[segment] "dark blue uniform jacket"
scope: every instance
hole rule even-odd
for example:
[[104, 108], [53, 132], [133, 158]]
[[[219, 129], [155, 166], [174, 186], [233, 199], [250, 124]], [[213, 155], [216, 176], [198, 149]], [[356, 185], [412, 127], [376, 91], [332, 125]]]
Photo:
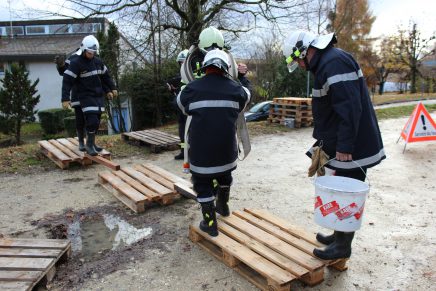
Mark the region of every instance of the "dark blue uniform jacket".
[[[312, 92], [312, 109], [314, 120], [314, 127], [313, 136], [317, 141], [315, 145], [323, 144], [323, 150], [332, 158], [336, 157], [336, 152], [352, 154], [353, 160], [362, 167], [369, 168], [381, 162], [385, 157], [382, 139], [376, 117], [362, 72], [359, 66], [350, 54], [332, 46], [330, 46], [323, 50], [317, 50], [310, 63], [310, 71], [314, 73], [314, 88]], [[352, 162], [343, 162], [334, 160], [329, 163], [330, 168], [345, 170], [355, 170], [358, 166]], [[307, 152], [310, 157], [312, 151]]]
[[190, 169], [193, 174], [207, 176], [215, 176], [224, 174], [236, 169], [238, 155], [236, 135], [236, 121], [240, 112], [244, 109], [250, 98], [249, 91], [237, 82], [219, 74], [207, 74], [207, 75], [188, 84], [180, 93], [177, 98], [177, 102], [180, 109], [187, 115], [192, 115], [192, 119], [189, 131], [189, 151]]
[[71, 97], [69, 93], [73, 86], [77, 86], [77, 96], [84, 113], [96, 113], [104, 111], [104, 95], [110, 91], [115, 89], [114, 83], [109, 74], [109, 71], [100, 58], [96, 57], [88, 59], [82, 55], [72, 59], [68, 67], [64, 72], [62, 90], [62, 101], [69, 101]]

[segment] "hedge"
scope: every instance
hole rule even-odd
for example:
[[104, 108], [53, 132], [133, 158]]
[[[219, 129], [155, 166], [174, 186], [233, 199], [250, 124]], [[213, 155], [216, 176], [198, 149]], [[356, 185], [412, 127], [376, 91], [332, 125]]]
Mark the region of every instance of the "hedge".
[[71, 110], [67, 110], [58, 108], [52, 108], [54, 109], [50, 109], [39, 111], [38, 114], [39, 120], [41, 124], [41, 126], [45, 134], [54, 134], [64, 130], [64, 118], [68, 116], [74, 115], [75, 114]]
[[74, 137], [77, 135], [76, 131], [75, 116], [70, 116], [63, 119], [65, 130], [66, 130], [69, 137]]

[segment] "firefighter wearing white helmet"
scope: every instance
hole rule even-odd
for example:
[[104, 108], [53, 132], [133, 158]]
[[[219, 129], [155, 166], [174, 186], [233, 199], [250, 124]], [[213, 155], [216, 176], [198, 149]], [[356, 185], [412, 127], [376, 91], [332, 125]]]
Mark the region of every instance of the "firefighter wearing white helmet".
[[117, 97], [118, 93], [111, 77], [108, 69], [104, 64], [101, 59], [96, 56], [99, 49], [99, 45], [97, 40], [94, 36], [90, 35], [84, 38], [80, 47], [81, 53], [76, 57], [71, 59], [67, 69], [63, 72], [62, 97], [62, 103], [65, 107], [70, 101], [70, 90], [75, 86], [78, 100], [85, 119], [85, 127], [87, 134], [85, 149], [88, 154], [94, 156], [103, 149], [95, 145], [95, 135], [100, 123], [101, 114], [104, 110], [105, 96], [109, 99]]
[[[324, 166], [317, 158], [325, 152], [329, 159], [326, 167], [330, 168], [335, 175], [354, 179], [356, 183], [362, 183], [366, 178], [367, 169], [379, 164], [385, 157], [380, 131], [362, 71], [352, 55], [340, 49], [334, 47], [336, 36], [332, 33], [325, 35], [318, 35], [305, 31], [296, 31], [291, 34], [284, 44], [283, 51], [290, 73], [298, 67], [311, 72], [314, 77], [314, 87], [312, 91], [312, 110], [314, 122], [313, 136], [317, 141], [306, 154], [313, 159], [311, 168], [309, 170], [309, 176], [315, 175], [316, 170]], [[317, 240], [324, 244], [329, 245], [324, 249], [314, 249], [314, 255], [324, 260], [331, 260], [351, 257], [351, 245], [356, 228], [344, 227], [339, 220], [332, 235], [317, 234]], [[347, 226], [351, 222], [361, 219], [363, 205], [357, 205], [357, 210], [346, 217]], [[349, 183], [346, 179], [340, 178], [341, 183]], [[350, 205], [339, 205], [342, 210]], [[345, 228], [349, 232], [344, 232]]]
[[96, 54], [99, 54], [99, 43], [97, 39], [92, 35], [89, 35], [83, 38], [80, 48], [82, 52], [87, 51], [92, 52]]
[[[203, 219], [199, 227], [213, 237], [218, 235], [216, 212], [224, 216], [229, 216], [229, 208], [227, 204], [229, 200], [230, 188], [232, 181], [232, 171], [237, 167], [238, 152], [236, 136], [236, 123], [239, 113], [243, 111], [250, 99], [249, 90], [233, 80], [227, 77], [230, 64], [227, 53], [217, 48], [208, 52], [205, 57], [201, 69], [206, 74], [201, 78], [190, 82], [180, 93], [177, 98], [178, 107], [191, 119], [188, 138], [189, 148], [188, 154], [190, 171], [192, 175], [193, 187], [197, 194], [197, 201], [201, 204]], [[215, 206], [215, 198], [214, 179], [218, 183], [219, 187], [217, 194], [218, 198]]]

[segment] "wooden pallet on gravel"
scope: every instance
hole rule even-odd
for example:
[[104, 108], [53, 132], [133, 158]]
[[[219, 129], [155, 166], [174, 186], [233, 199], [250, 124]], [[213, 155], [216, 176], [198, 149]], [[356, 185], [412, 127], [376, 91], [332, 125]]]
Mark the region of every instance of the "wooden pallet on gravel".
[[83, 152], [79, 151], [78, 146], [78, 140], [74, 138], [62, 138], [54, 140], [56, 139], [37, 141], [43, 154], [47, 156], [51, 160], [62, 169], [67, 169], [71, 163], [77, 163], [83, 165], [91, 165], [93, 161], [104, 165], [112, 169], [119, 169], [119, 165], [111, 161], [111, 153], [105, 150], [99, 153], [99, 155], [93, 157], [88, 155]]
[[269, 113], [268, 122], [273, 123], [279, 123], [283, 125], [285, 124], [285, 120], [290, 118], [294, 119], [294, 128], [306, 127], [311, 126], [313, 122], [312, 112], [311, 109], [312, 99], [308, 98], [285, 97], [283, 98], [274, 98], [271, 108]]
[[31, 290], [36, 286], [41, 286], [43, 287], [53, 280], [56, 272], [56, 267], [61, 263], [66, 261], [71, 256], [71, 244], [69, 240], [37, 239], [0, 238], [0, 290]]
[[190, 226], [189, 233], [190, 239], [209, 253], [236, 271], [260, 289], [265, 290], [290, 290], [292, 281], [299, 280], [311, 286], [318, 284], [324, 280], [324, 270], [327, 265], [341, 271], [345, 270], [346, 259], [331, 261], [320, 260], [312, 255], [313, 248], [324, 246], [315, 240], [315, 235], [307, 232], [285, 220], [273, 215], [265, 210], [245, 209], [242, 211], [235, 211], [228, 217], [218, 217], [219, 236], [212, 237], [202, 231], [196, 226]]
[[161, 131], [155, 130], [141, 130], [143, 131], [138, 131], [122, 133], [122, 139], [126, 141], [134, 140], [141, 144], [145, 144], [149, 146], [151, 151], [155, 153], [165, 150], [175, 150], [180, 148], [180, 138], [174, 135], [169, 134]]
[[141, 213], [145, 211], [145, 207], [154, 202], [164, 205], [168, 205], [173, 203], [175, 199], [182, 195], [193, 199], [195, 194], [192, 188], [191, 183], [170, 173], [159, 167], [149, 164], [142, 165], [135, 165], [132, 167], [123, 167], [118, 171], [105, 171], [98, 174], [99, 183], [117, 198], [136, 213]]

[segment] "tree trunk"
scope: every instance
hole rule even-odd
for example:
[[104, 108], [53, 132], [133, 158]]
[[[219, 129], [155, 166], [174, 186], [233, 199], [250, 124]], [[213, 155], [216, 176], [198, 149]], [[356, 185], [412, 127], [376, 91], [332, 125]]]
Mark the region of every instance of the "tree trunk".
[[17, 145], [19, 145], [21, 142], [21, 118], [17, 118], [16, 124], [15, 137]]
[[384, 92], [384, 86], [385, 82], [383, 81], [382, 80], [379, 84], [379, 93], [381, 96]]

